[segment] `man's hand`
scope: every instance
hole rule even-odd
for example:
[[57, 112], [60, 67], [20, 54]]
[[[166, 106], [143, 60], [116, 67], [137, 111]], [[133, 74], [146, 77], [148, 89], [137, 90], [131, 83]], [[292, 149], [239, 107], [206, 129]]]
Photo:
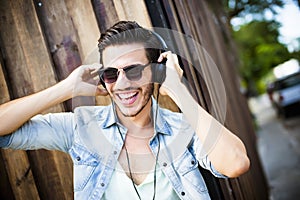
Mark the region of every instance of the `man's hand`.
[[99, 80], [96, 79], [98, 75], [97, 72], [101, 66], [100, 64], [94, 64], [92, 65], [84, 65], [79, 67], [72, 72], [67, 78], [51, 87], [34, 94], [11, 101], [4, 104], [0, 105], [0, 121], [5, 121], [5, 123], [0, 123], [0, 135], [5, 135], [10, 133], [14, 131], [27, 121], [32, 117], [40, 113], [50, 107], [56, 105], [65, 101], [73, 97], [80, 96], [88, 96], [103, 95], [107, 95], [107, 91], [104, 89], [100, 89], [98, 85]]
[[100, 88], [99, 82], [98, 71], [101, 67], [101, 64], [95, 64], [97, 63], [90, 65], [83, 65], [75, 69], [64, 81], [72, 90], [72, 97], [81, 96], [92, 96], [103, 95], [103, 96], [108, 94], [106, 90], [104, 88]]
[[165, 58], [167, 58], [166, 67], [166, 78], [161, 87], [160, 92], [163, 95], [168, 95], [171, 97], [172, 97], [172, 93], [176, 92], [180, 88], [181, 80], [183, 74], [183, 70], [180, 67], [178, 61], [177, 55], [172, 53], [171, 51], [167, 51], [167, 52], [162, 53], [158, 59], [158, 62], [160, 62]]
[[[181, 79], [183, 72], [178, 63], [178, 60], [176, 55], [169, 52], [163, 52], [157, 60], [162, 62], [163, 58], [167, 58], [167, 63], [166, 78], [160, 90], [160, 93], [169, 95], [180, 109], [193, 129], [194, 129], [201, 142], [202, 152], [197, 156], [202, 157], [208, 155], [208, 157], [217, 171], [229, 177], [236, 177], [246, 172], [249, 168], [250, 162], [243, 142], [208, 113], [196, 102], [182, 82]], [[215, 135], [215, 137], [211, 136]]]

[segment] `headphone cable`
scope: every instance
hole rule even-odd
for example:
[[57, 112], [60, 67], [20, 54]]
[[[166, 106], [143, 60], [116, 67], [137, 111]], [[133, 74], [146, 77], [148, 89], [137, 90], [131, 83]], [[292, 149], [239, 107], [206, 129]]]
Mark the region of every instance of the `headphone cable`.
[[[130, 178], [133, 186], [137, 195], [138, 195], [139, 199], [141, 200], [140, 194], [139, 193], [137, 189], [133, 180], [133, 177], [130, 164], [130, 161], [127, 148], [125, 144], [125, 140], [120, 130], [120, 128], [118, 122], [117, 123], [117, 128], [122, 140], [124, 144], [125, 154], [126, 152], [127, 163], [129, 171]], [[155, 200], [156, 192], [156, 172], [158, 160], [158, 158], [160, 150], [160, 140], [159, 136], [157, 136], [158, 140], [158, 148], [155, 160], [154, 173], [154, 178], [153, 189], [154, 191], [153, 196], [153, 200]], [[159, 85], [158, 88], [157, 98], [156, 109], [154, 119], [154, 131], [156, 134], [156, 125], [158, 106], [159, 90], [161, 85]], [[115, 108], [114, 101], [112, 101], [113, 103], [113, 109], [116, 120], [117, 118]]]

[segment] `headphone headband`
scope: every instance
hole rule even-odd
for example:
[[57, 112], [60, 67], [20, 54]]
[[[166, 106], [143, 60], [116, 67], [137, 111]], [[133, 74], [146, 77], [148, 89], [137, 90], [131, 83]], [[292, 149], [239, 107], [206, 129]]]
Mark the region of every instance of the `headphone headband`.
[[167, 45], [163, 38], [157, 33], [155, 31], [149, 30], [154, 36], [158, 39], [162, 46], [164, 51], [167, 51], [168, 49]]
[[[152, 81], [160, 84], [164, 82], [166, 75], [166, 70], [165, 63], [166, 59], [164, 59], [164, 60], [153, 68], [153, 67], [151, 68], [152, 72]], [[157, 39], [160, 43], [162, 47], [161, 46], [162, 50], [159, 52], [161, 53], [169, 50], [168, 49], [168, 48], [165, 41], [164, 40], [159, 34], [151, 30], [149, 30]], [[105, 84], [100, 77], [100, 81], [104, 88], [106, 88]]]

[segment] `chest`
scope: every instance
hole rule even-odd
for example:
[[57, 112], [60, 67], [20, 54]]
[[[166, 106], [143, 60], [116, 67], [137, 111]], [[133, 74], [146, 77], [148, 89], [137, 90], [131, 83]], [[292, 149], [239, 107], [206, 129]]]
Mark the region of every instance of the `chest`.
[[121, 167], [120, 171], [124, 171], [128, 178], [132, 179], [135, 184], [139, 185], [146, 179], [148, 175], [154, 172], [155, 168], [156, 160], [149, 146], [149, 138], [143, 138], [137, 137], [127, 136], [124, 144], [118, 159], [119, 165]]

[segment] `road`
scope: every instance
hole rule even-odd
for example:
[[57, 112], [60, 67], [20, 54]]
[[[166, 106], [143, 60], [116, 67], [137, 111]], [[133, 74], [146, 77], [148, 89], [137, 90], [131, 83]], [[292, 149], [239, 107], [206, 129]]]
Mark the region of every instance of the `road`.
[[[249, 100], [249, 105], [251, 110], [255, 116], [258, 126], [257, 134], [258, 138], [258, 143], [257, 147], [268, 182], [270, 191], [270, 200], [294, 200], [300, 198], [300, 115], [298, 114], [285, 119], [277, 117], [275, 112], [271, 105], [267, 96], [265, 95]], [[298, 111], [299, 108], [294, 108]]]

